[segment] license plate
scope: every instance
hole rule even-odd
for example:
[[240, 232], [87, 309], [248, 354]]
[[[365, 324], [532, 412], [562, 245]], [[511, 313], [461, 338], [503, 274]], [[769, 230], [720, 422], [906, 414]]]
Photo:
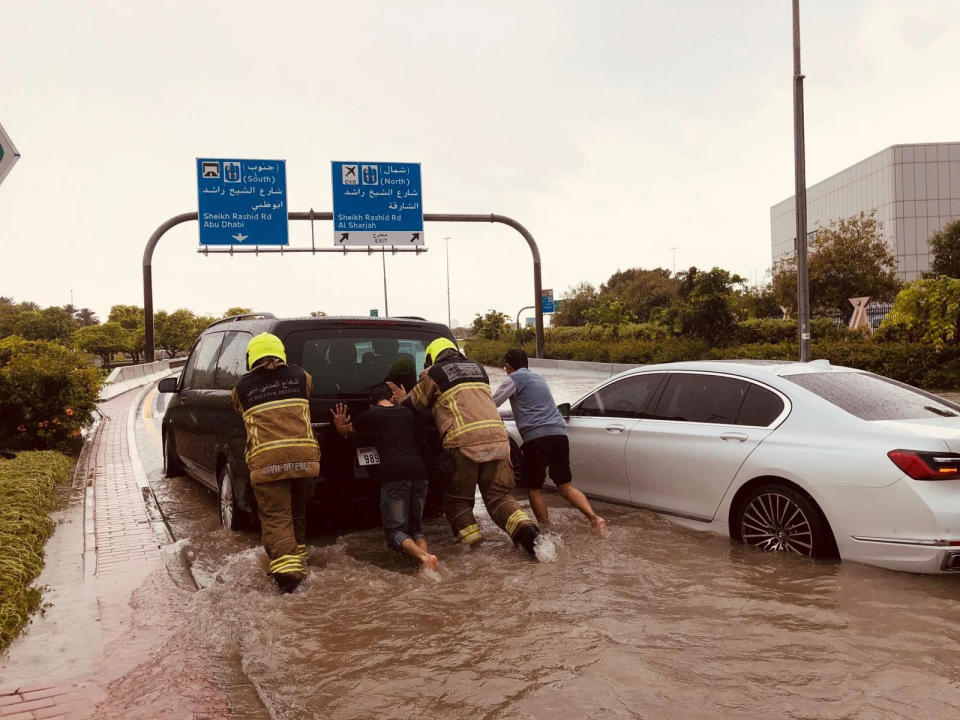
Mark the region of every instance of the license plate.
[[357, 459], [360, 466], [380, 465], [380, 458], [377, 449], [374, 447], [357, 448]]

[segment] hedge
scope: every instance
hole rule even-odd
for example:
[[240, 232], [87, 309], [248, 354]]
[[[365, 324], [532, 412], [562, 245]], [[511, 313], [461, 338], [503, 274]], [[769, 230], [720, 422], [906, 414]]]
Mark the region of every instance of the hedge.
[[[884, 342], [855, 333], [844, 333], [847, 338], [814, 340], [811, 347], [811, 356], [829, 360], [832, 364], [847, 366], [870, 371], [916, 386], [941, 391], [960, 390], [960, 347], [952, 347], [938, 353], [928, 344], [908, 342]], [[645, 364], [706, 359], [751, 359], [796, 360], [800, 354], [795, 340], [775, 342], [752, 343], [722, 347], [711, 346], [702, 341], [684, 338], [673, 338], [661, 341], [624, 340], [616, 341], [573, 340], [565, 342], [552, 341], [548, 338], [546, 344], [546, 354], [548, 358], [587, 361]], [[499, 366], [506, 350], [516, 346], [510, 342], [477, 340], [466, 341], [467, 355], [484, 364]], [[534, 349], [530, 343], [525, 348], [532, 357]]]
[[46, 451], [42, 452], [25, 452], [8, 461], [0, 460], [0, 654], [6, 648], [33, 612], [40, 607], [41, 589], [30, 584], [39, 574], [43, 566], [43, 551], [45, 543], [55, 528], [49, 514], [56, 506], [56, 487], [69, 478], [73, 464], [71, 459], [57, 452]]
[[89, 425], [103, 378], [99, 370], [87, 363], [84, 355], [77, 350], [42, 340], [31, 341], [15, 336], [0, 339], [0, 448], [10, 450], [33, 449], [67, 449], [77, 443], [82, 429]]

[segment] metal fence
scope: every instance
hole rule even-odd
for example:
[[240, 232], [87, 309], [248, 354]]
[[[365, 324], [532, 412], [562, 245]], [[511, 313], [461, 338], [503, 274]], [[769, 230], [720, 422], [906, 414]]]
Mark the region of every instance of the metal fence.
[[[873, 330], [877, 330], [884, 319], [892, 308], [892, 303], [882, 302], [884, 303], [875, 302], [868, 304], [866, 310], [868, 319]], [[845, 326], [847, 323], [838, 311], [832, 318], [837, 327]]]

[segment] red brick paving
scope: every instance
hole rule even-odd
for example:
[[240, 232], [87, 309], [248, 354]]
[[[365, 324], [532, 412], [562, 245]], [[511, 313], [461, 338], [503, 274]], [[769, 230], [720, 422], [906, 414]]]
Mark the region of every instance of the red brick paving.
[[131, 562], [139, 563], [152, 562], [160, 557], [157, 542], [144, 509], [142, 492], [134, 476], [128, 448], [127, 419], [131, 405], [141, 393], [132, 390], [100, 405], [102, 412], [109, 417], [101, 424], [92, 448], [88, 482], [92, 478], [94, 489], [94, 537], [96, 552], [96, 575], [125, 571]]
[[95, 704], [94, 695], [88, 692], [85, 683], [75, 683], [56, 686], [45, 686], [41, 685], [22, 688], [0, 695], [0, 720], [82, 720], [89, 717]]

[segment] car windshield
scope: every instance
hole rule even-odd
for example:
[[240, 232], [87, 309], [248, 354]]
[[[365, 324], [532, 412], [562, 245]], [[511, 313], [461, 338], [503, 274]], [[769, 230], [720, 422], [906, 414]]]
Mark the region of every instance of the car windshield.
[[313, 396], [350, 395], [366, 394], [376, 385], [388, 380], [409, 389], [415, 384], [423, 366], [426, 346], [438, 337], [436, 333], [405, 328], [378, 329], [322, 329], [292, 332], [285, 340], [289, 360], [305, 369], [313, 378]]
[[864, 420], [901, 420], [940, 417], [960, 417], [960, 406], [943, 398], [878, 375], [858, 372], [825, 372], [788, 375], [786, 379], [814, 393], [840, 408]]

